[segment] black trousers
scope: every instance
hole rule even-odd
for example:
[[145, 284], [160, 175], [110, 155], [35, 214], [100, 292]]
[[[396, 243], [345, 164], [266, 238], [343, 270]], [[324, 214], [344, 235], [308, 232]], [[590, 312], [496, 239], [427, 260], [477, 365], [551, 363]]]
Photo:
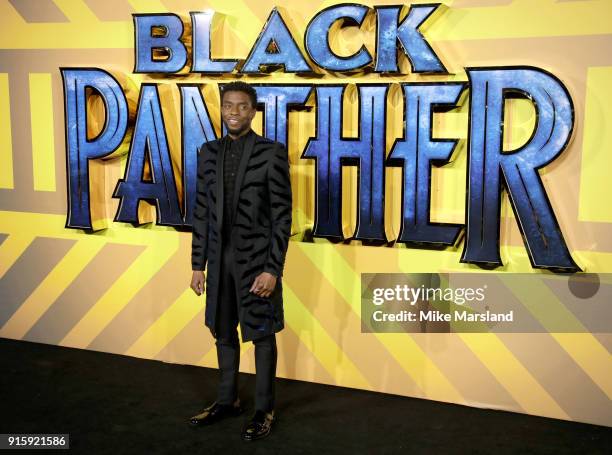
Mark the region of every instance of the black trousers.
[[[229, 236], [224, 231], [219, 292], [219, 297], [216, 320], [216, 344], [218, 363], [220, 373], [217, 402], [221, 404], [233, 404], [238, 396], [238, 377], [240, 354], [240, 345], [237, 332], [238, 318], [238, 305], [235, 289], [235, 278], [231, 267], [234, 261], [233, 249], [229, 240]], [[255, 347], [256, 379], [255, 410], [269, 412], [273, 410], [275, 394], [274, 385], [276, 373], [277, 357], [277, 350], [275, 333], [252, 341]]]

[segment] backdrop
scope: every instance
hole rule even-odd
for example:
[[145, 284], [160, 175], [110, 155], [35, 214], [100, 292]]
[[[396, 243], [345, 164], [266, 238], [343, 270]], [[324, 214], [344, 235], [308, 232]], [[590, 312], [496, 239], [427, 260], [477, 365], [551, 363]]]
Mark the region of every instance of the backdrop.
[[[67, 194], [64, 95], [60, 67], [100, 67], [114, 74], [127, 94], [132, 125], [140, 83], [158, 82], [173, 168], [180, 195], [182, 163], [179, 81], [201, 84], [216, 134], [220, 135], [218, 84], [236, 77], [205, 77], [185, 71], [173, 76], [134, 74], [134, 27], [131, 14], [173, 12], [189, 22], [189, 12], [211, 9], [222, 15], [212, 34], [212, 56], [218, 58], [245, 59], [275, 5], [299, 44], [313, 15], [337, 2], [244, 0], [0, 0], [0, 238], [0, 336], [4, 337], [216, 368], [215, 342], [203, 324], [204, 300], [189, 289], [191, 232], [155, 224], [155, 205], [140, 202], [140, 227], [113, 221], [120, 200], [111, 197], [118, 179], [124, 177], [130, 135], [111, 157], [89, 163], [93, 232], [66, 228]], [[483, 272], [477, 266], [460, 263], [462, 246], [440, 250], [364, 245], [359, 241], [336, 243], [309, 235], [314, 219], [315, 161], [301, 158], [308, 139], [316, 134], [315, 109], [289, 113], [288, 145], [294, 201], [293, 224], [284, 277], [286, 329], [279, 333], [278, 376], [289, 378], [612, 426], [612, 375], [610, 321], [603, 333], [361, 333], [361, 273], [388, 272]], [[531, 65], [550, 71], [566, 85], [573, 99], [576, 119], [572, 142], [562, 156], [540, 172], [571, 254], [584, 271], [598, 276], [598, 293], [610, 293], [612, 265], [612, 204], [607, 200], [612, 189], [612, 134], [608, 128], [612, 121], [612, 2], [605, 0], [447, 0], [445, 12], [420, 29], [452, 76], [354, 74], [313, 77], [276, 72], [268, 76], [241, 78], [256, 83], [350, 84], [344, 99], [343, 135], [358, 137], [358, 102], [353, 83], [391, 83], [387, 117], [387, 151], [402, 134], [402, 98], [398, 83], [414, 81], [467, 81], [465, 67]], [[431, 221], [464, 223], [465, 213], [468, 102], [459, 108], [433, 117], [436, 137], [461, 139], [448, 165], [432, 170]], [[508, 199], [504, 194], [501, 212], [501, 254], [505, 265], [493, 273], [549, 274], [532, 268]], [[527, 141], [536, 123], [535, 112], [528, 100], [507, 101], [505, 147], [514, 148]], [[386, 168], [385, 214], [387, 238], [396, 239], [401, 219], [401, 168]], [[338, 54], [349, 55], [365, 44], [374, 56], [374, 21], [369, 15], [362, 27], [343, 27], [331, 39]], [[343, 227], [346, 238], [356, 229], [357, 168], [343, 167]], [[102, 103], [93, 99], [89, 104], [92, 137], [103, 127]], [[253, 343], [242, 344], [241, 371], [254, 372]], [[543, 287], [539, 298], [557, 299], [555, 289]], [[262, 133], [261, 111], [252, 125]], [[373, 7], [397, 2], [362, 2]], [[560, 280], [559, 288], [568, 288], [567, 277]], [[317, 106], [312, 92], [307, 105]]]

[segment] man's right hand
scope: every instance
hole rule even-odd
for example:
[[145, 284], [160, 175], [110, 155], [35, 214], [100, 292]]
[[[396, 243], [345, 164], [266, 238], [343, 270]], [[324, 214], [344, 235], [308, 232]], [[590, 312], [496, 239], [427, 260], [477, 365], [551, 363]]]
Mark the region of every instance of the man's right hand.
[[205, 287], [205, 276], [203, 271], [194, 270], [193, 272], [190, 286], [199, 297], [204, 291]]

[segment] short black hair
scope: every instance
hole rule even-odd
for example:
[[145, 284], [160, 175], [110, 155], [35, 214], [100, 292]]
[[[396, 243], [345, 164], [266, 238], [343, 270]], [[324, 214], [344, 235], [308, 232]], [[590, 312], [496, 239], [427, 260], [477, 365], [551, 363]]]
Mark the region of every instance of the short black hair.
[[233, 81], [226, 84], [221, 87], [221, 100], [223, 100], [224, 94], [231, 91], [237, 91], [245, 93], [249, 96], [251, 103], [252, 107], [256, 108], [257, 104], [257, 94], [254, 88], [249, 84], [243, 81]]

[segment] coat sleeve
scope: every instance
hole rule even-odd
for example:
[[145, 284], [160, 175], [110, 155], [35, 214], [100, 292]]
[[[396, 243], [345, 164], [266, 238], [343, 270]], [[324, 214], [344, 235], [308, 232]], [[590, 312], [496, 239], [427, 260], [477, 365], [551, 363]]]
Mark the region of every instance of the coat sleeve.
[[282, 276], [289, 239], [291, 233], [292, 215], [292, 194], [290, 178], [288, 154], [286, 147], [281, 143], [276, 142], [273, 147], [272, 156], [268, 163], [268, 173], [267, 184], [269, 196], [272, 233], [268, 255], [264, 270], [278, 277]]
[[192, 270], [205, 271], [207, 261], [208, 243], [209, 214], [206, 190], [208, 183], [205, 179], [204, 168], [204, 159], [206, 158], [207, 148], [204, 143], [198, 154], [197, 167], [196, 193], [192, 235], [192, 251], [191, 256]]

